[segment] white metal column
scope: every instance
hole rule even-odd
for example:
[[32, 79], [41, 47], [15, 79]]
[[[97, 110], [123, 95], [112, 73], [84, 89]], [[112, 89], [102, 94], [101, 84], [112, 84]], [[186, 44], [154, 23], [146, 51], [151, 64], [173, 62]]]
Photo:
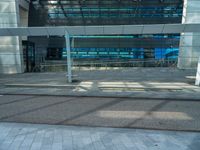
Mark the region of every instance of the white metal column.
[[196, 81], [195, 85], [200, 86], [200, 57], [198, 63], [198, 64], [196, 77]]
[[68, 32], [67, 31], [65, 37], [66, 43], [67, 57], [67, 79], [70, 84], [72, 81], [72, 76], [71, 61], [71, 56], [70, 41], [70, 36]]

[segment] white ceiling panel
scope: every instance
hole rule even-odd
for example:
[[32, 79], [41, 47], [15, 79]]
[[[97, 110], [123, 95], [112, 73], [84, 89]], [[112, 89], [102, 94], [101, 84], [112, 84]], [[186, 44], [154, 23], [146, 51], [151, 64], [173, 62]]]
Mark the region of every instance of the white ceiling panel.
[[124, 25], [123, 34], [141, 34], [143, 29], [143, 25]]
[[75, 26], [55, 27], [33, 27], [5, 28], [0, 28], [0, 36], [40, 36], [57, 35], [61, 36], [66, 34], [64, 33], [68, 32], [71, 35], [103, 35], [126, 34], [158, 34], [173, 33], [194, 32], [200, 32], [200, 24], [162, 24], [158, 25], [125, 25], [105, 26]]
[[184, 32], [200, 32], [200, 28], [199, 24], [185, 24], [185, 27]]
[[122, 26], [118, 25], [120, 26], [104, 26], [104, 28], [103, 32], [105, 35], [109, 34], [107, 35], [119, 34], [123, 34], [123, 28], [125, 28], [121, 25]]
[[11, 28], [9, 29], [8, 29], [10, 33], [14, 36], [26, 36], [30, 34], [27, 28]]
[[48, 33], [45, 27], [30, 27], [28, 29], [31, 37], [32, 36], [37, 36], [48, 35]]
[[7, 28], [0, 28], [0, 36], [12, 36], [10, 32], [9, 32]]
[[181, 24], [165, 24], [163, 31], [163, 33], [182, 33], [184, 31], [185, 25]]
[[72, 35], [85, 35], [85, 30], [84, 26], [67, 26], [66, 28], [66, 32], [67, 30], [69, 34]]
[[104, 30], [103, 26], [85, 26], [85, 34], [88, 35], [102, 35]]
[[160, 24], [158, 25], [144, 25], [144, 27], [142, 31], [142, 34], [153, 34], [162, 33], [164, 25], [165, 24]]
[[48, 27], [47, 30], [48, 34], [51, 36], [59, 35], [60, 36], [65, 35], [65, 31], [66, 32], [64, 27]]

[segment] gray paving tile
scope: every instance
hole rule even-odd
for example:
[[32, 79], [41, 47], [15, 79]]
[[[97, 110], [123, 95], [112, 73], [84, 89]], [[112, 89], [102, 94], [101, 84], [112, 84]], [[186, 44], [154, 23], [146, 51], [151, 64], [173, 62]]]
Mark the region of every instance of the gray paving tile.
[[91, 132], [91, 139], [93, 143], [96, 150], [105, 150], [106, 149], [101, 140], [101, 136], [100, 136], [99, 132]]
[[189, 146], [190, 149], [193, 150], [199, 150], [200, 148], [200, 140], [194, 140]]
[[0, 140], [0, 144], [1, 146], [1, 142], [2, 144], [8, 134], [12, 128], [0, 126], [0, 134], [1, 132]]
[[16, 127], [11, 129], [6, 137], [2, 143], [1, 142], [0, 149], [3, 150], [8, 150], [10, 146], [13, 142], [14, 141], [16, 136], [17, 136], [21, 129], [21, 128]]
[[43, 150], [47, 150], [52, 149], [53, 140], [54, 136], [54, 129], [49, 129], [51, 130], [47, 129], [49, 130], [45, 131], [45, 134], [43, 138], [41, 149]]
[[73, 143], [72, 134], [70, 130], [63, 130], [62, 134], [63, 140], [62, 138], [63, 143], [62, 141], [63, 147], [62, 145], [63, 149], [64, 150], [73, 150]]
[[53, 150], [55, 149], [56, 150], [61, 150], [64, 148], [62, 147], [63, 143], [62, 145], [63, 140], [62, 137], [63, 139], [62, 134], [62, 130], [58, 129], [55, 129], [54, 132], [54, 137], [52, 147]]
[[112, 141], [115, 149], [122, 150], [127, 150], [127, 147], [124, 145], [119, 137], [120, 137], [120, 134], [115, 136], [114, 137]]
[[0, 132], [0, 137], [4, 137], [2, 142], [0, 145], [0, 150], [13, 150], [17, 149], [22, 150], [199, 150], [200, 144], [200, 133], [188, 132], [179, 132], [151, 130], [144, 130], [109, 128], [101, 128], [64, 126], [45, 125], [29, 124], [7, 123], [0, 123], [0, 129], [5, 129], [4, 132]]
[[23, 143], [25, 139], [28, 139], [26, 137], [28, 132], [31, 132], [32, 131], [31, 128], [21, 128], [19, 133], [15, 136], [15, 138], [9, 148], [11, 150], [15, 150], [16, 148], [16, 150], [20, 149], [20, 147]]
[[[135, 139], [133, 138], [136, 136], [132, 137], [134, 136], [130, 137], [129, 137], [125, 134], [124, 134], [120, 136], [120, 139], [124, 145], [128, 148], [131, 148], [135, 147], [135, 143], [133, 143], [137, 140]], [[133, 141], [130, 139], [134, 139]]]
[[42, 145], [43, 138], [45, 134], [45, 130], [41, 130], [37, 131], [37, 132], [34, 139], [32, 144], [30, 150], [40, 150]]
[[26, 136], [24, 140], [20, 146], [21, 147], [18, 149], [22, 150], [29, 150], [30, 149], [34, 139], [36, 135], [36, 132], [31, 131], [33, 132], [29, 132], [28, 133], [29, 129], [27, 129], [28, 134], [27, 132], [26, 135]]

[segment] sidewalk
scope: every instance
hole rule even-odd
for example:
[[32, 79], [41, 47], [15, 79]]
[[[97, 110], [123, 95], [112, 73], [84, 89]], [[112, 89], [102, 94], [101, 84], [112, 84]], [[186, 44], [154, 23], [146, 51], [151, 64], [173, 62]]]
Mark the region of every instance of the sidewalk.
[[31, 124], [9, 123], [0, 123], [0, 130], [2, 131], [0, 134], [0, 149], [3, 150], [11, 149], [14, 150], [20, 149], [21, 150], [40, 150], [38, 149], [45, 150], [49, 149], [56, 150], [81, 150], [133, 150], [147, 150], [151, 149], [172, 150], [199, 150], [200, 145], [199, 142], [200, 134], [192, 132], [180, 132], [164, 131], [148, 130], [130, 129], [108, 128], [94, 128], [90, 127], [68, 126], [43, 125], [41, 124]]
[[88, 71], [76, 71], [72, 72], [78, 77], [75, 77], [75, 82], [71, 83], [72, 84], [67, 83], [66, 73], [62, 72], [56, 73], [29, 73], [13, 75], [0, 75], [0, 94], [30, 94], [45, 95], [78, 96], [94, 96], [117, 97], [124, 97], [147, 98], [157, 98], [178, 99], [182, 99], [186, 100], [191, 99], [200, 99], [200, 87], [194, 86], [196, 73], [195, 70], [180, 70], [173, 68], [127, 68], [120, 70], [110, 70]]

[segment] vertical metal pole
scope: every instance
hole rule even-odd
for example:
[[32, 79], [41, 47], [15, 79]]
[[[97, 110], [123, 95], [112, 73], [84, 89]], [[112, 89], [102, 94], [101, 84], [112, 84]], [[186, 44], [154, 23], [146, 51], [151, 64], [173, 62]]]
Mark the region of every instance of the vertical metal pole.
[[196, 80], [195, 85], [200, 86], [200, 57], [199, 59], [197, 69]]
[[66, 32], [65, 38], [66, 42], [67, 57], [67, 79], [70, 84], [72, 81], [72, 77], [71, 62], [71, 57], [70, 42], [70, 38], [69, 33]]

